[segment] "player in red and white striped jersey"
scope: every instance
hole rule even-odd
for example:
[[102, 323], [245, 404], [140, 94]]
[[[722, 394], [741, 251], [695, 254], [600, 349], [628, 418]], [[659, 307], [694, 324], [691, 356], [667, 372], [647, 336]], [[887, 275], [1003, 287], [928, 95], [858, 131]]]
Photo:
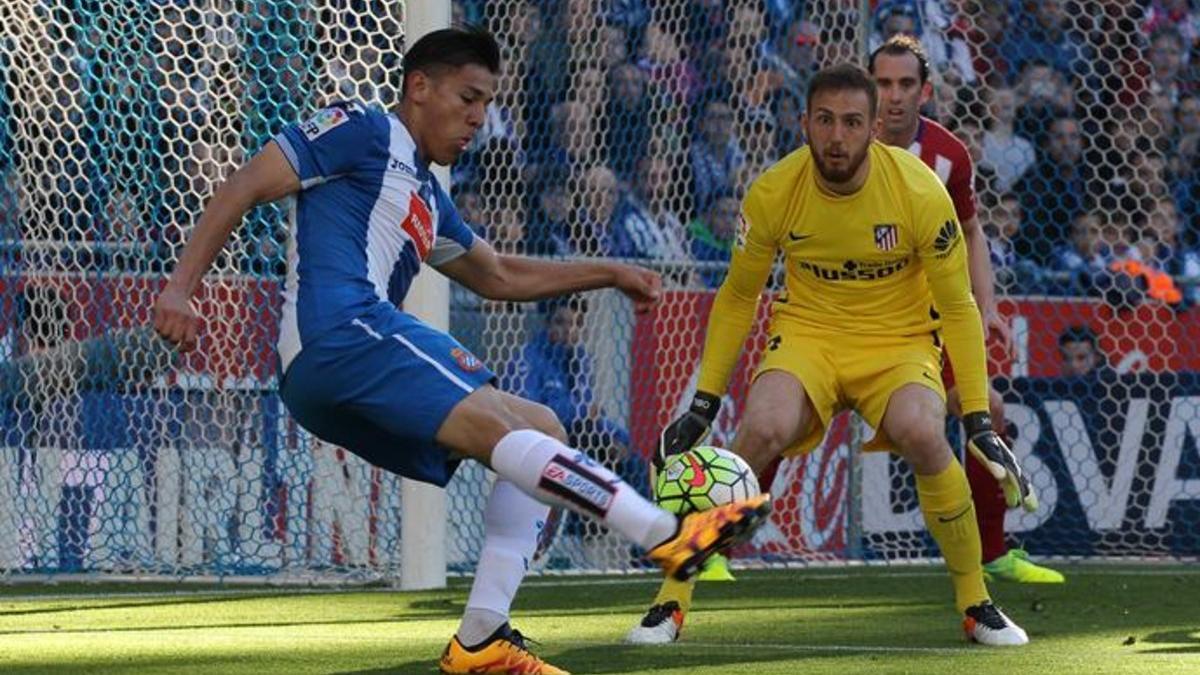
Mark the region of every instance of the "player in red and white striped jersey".
[[[935, 172], [946, 186], [963, 229], [973, 293], [988, 332], [997, 335], [1008, 348], [1011, 342], [1009, 327], [997, 310], [992, 269], [984, 233], [978, 219], [974, 183], [974, 170], [968, 149], [954, 134], [933, 120], [920, 115], [919, 108], [932, 96], [932, 83], [928, 80], [929, 62], [919, 42], [913, 36], [894, 36], [871, 55], [869, 67], [879, 89], [879, 140], [890, 145], [907, 148]], [[1009, 550], [1004, 537], [1005, 496], [989, 469], [969, 451], [965, 461], [982, 541], [984, 570], [988, 577], [1024, 582], [1061, 583], [1065, 578], [1057, 571], [1032, 563], [1022, 549]], [[989, 386], [991, 417], [997, 433], [1005, 434], [1002, 396]], [[960, 415], [957, 392], [953, 385], [953, 374], [947, 365], [943, 375], [947, 391], [947, 407], [952, 414]]]

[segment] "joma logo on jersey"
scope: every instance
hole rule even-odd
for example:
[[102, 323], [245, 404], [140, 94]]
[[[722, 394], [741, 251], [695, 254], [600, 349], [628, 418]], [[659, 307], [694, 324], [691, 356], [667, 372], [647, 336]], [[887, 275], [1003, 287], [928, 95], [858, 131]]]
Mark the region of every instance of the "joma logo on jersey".
[[413, 243], [420, 260], [425, 260], [433, 246], [434, 236], [432, 216], [428, 207], [417, 193], [413, 192], [410, 197], [408, 208], [408, 214], [400, 226]]
[[857, 261], [851, 260], [844, 262], [840, 269], [824, 267], [808, 261], [798, 261], [798, 267], [803, 270], [807, 270], [819, 279], [826, 281], [877, 280], [886, 278], [905, 268], [909, 261], [907, 257], [895, 261], [885, 262]]
[[415, 177], [417, 174], [416, 170], [408, 164], [394, 157], [389, 160], [389, 170], [399, 171]]
[[960, 239], [959, 234], [959, 228], [957, 224], [954, 220], [947, 220], [937, 234], [933, 247], [938, 258], [944, 258], [948, 256]]
[[874, 226], [874, 241], [877, 249], [885, 252], [890, 251], [898, 244], [898, 230], [896, 224], [878, 224]]

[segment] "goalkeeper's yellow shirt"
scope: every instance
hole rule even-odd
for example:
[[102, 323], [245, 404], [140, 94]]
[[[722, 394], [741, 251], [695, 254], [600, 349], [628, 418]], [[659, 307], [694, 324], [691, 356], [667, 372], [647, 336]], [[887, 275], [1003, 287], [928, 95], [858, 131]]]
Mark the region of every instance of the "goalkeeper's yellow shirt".
[[717, 394], [724, 392], [751, 326], [759, 299], [778, 251], [783, 249], [786, 265], [786, 293], [773, 305], [774, 318], [811, 334], [836, 338], [838, 334], [897, 336], [923, 336], [940, 329], [953, 366], [965, 413], [988, 410], [985, 344], [981, 319], [971, 291], [965, 243], [953, 204], [939, 178], [914, 154], [875, 141], [869, 148], [870, 171], [864, 186], [852, 195], [834, 195], [818, 187], [810, 149], [805, 146], [782, 159], [754, 180], [743, 202], [742, 217], [727, 278], [719, 290], [710, 316], [698, 389]]

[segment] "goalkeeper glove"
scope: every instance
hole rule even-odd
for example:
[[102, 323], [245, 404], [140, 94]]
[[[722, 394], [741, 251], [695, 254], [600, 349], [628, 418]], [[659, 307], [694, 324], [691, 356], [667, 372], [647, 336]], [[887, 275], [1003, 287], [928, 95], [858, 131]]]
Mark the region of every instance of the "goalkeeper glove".
[[720, 398], [702, 391], [697, 391], [688, 410], [664, 429], [661, 435], [657, 453], [654, 459], [656, 468], [661, 470], [669, 457], [686, 452], [701, 442], [708, 433], [720, 407]]
[[993, 431], [990, 416], [985, 412], [977, 412], [964, 415], [963, 423], [967, 441], [967, 447], [1000, 483], [1009, 507], [1020, 505], [1028, 512], [1035, 512], [1038, 506], [1037, 497], [1012, 452], [998, 435]]

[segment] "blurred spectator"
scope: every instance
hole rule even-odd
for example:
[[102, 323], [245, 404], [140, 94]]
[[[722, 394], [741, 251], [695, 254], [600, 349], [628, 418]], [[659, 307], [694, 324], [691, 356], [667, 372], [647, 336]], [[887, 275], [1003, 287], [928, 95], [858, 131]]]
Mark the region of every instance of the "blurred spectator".
[[462, 183], [452, 186], [453, 200], [461, 218], [477, 233], [482, 234], [482, 227], [486, 224], [487, 216], [483, 198], [478, 189], [477, 185], [473, 183]]
[[726, 19], [725, 0], [692, 0], [687, 6], [687, 32], [686, 37], [691, 58], [695, 60], [702, 59], [705, 54], [718, 51], [727, 40], [729, 29]]
[[572, 87], [574, 99], [585, 105], [589, 111], [589, 115], [594, 117], [600, 115], [604, 108], [604, 104], [611, 100], [612, 95], [608, 90], [608, 79], [604, 71], [597, 67], [588, 66], [581, 69], [573, 80]]
[[576, 253], [572, 243], [570, 217], [570, 199], [567, 187], [567, 174], [549, 171], [544, 173], [538, 182], [537, 196], [530, 223], [526, 230], [525, 248], [527, 253], [534, 255], [568, 256]]
[[1101, 222], [1096, 214], [1082, 212], [1072, 221], [1069, 243], [1060, 245], [1055, 249], [1050, 267], [1053, 271], [1069, 273], [1069, 280], [1063, 284], [1058, 284], [1056, 290], [1070, 295], [1087, 295], [1091, 286], [1093, 278], [1104, 271], [1109, 259], [1101, 237]]
[[1096, 334], [1091, 328], [1084, 325], [1076, 325], [1066, 329], [1060, 334], [1058, 342], [1061, 358], [1061, 374], [1066, 377], [1075, 377], [1087, 375], [1100, 368], [1107, 368], [1106, 359], [1100, 351]]
[[717, 193], [734, 187], [732, 181], [736, 171], [745, 161], [745, 156], [734, 135], [734, 112], [728, 104], [720, 101], [710, 101], [704, 105], [702, 114], [697, 125], [697, 133], [692, 142], [690, 155], [694, 184], [694, 202], [697, 210], [705, 210]]
[[981, 212], [989, 216], [983, 221], [983, 232], [988, 241], [988, 250], [992, 266], [996, 272], [996, 283], [1007, 293], [1042, 293], [1042, 278], [1045, 272], [1037, 264], [1017, 255], [1014, 241], [1020, 237], [1022, 224], [1021, 201], [1014, 195], [1003, 195], [994, 206]]
[[793, 90], [783, 87], [774, 92], [770, 105], [771, 111], [776, 122], [776, 156], [783, 157], [805, 144], [803, 128], [801, 122], [805, 107], [803, 96]]
[[1147, 153], [1136, 153], [1127, 159], [1132, 169], [1132, 175], [1128, 182], [1128, 194], [1130, 198], [1127, 202], [1126, 209], [1133, 212], [1147, 212], [1153, 203], [1167, 196], [1168, 191], [1165, 173], [1166, 163], [1161, 154], [1152, 152]]
[[606, 70], [610, 71], [628, 60], [629, 52], [625, 34], [618, 26], [608, 25], [602, 28], [600, 32], [601, 37], [599, 59], [600, 65]]
[[1152, 94], [1164, 94], [1172, 105], [1177, 104], [1183, 92], [1191, 90], [1192, 83], [1183, 81], [1183, 68], [1186, 51], [1185, 43], [1178, 29], [1169, 24], [1158, 27], [1149, 39], [1148, 58], [1151, 66], [1150, 81], [1150, 90]]
[[684, 55], [676, 36], [666, 27], [660, 23], [655, 22], [648, 25], [644, 34], [637, 65], [648, 74], [652, 90], [652, 96], [656, 101], [668, 106], [679, 106], [690, 102], [690, 98], [699, 88], [700, 78]]
[[995, 172], [997, 189], [1001, 192], [1008, 192], [1025, 171], [1034, 164], [1036, 156], [1032, 142], [1015, 133], [1014, 124], [1016, 113], [1016, 93], [1009, 87], [998, 87], [989, 91], [989, 124], [982, 141], [982, 156], [978, 164], [991, 167]]
[[1018, 263], [1012, 242], [1021, 229], [1021, 209], [1019, 199], [1013, 194], [1003, 194], [995, 206], [988, 210], [988, 217], [982, 224], [987, 241], [992, 264], [999, 276], [999, 270], [1012, 268]]
[[607, 17], [608, 23], [618, 28], [635, 39], [642, 34], [650, 20], [652, 15], [646, 0], [612, 0], [606, 4], [608, 8]]
[[1150, 116], [1149, 121], [1142, 124], [1143, 133], [1149, 141], [1151, 146], [1155, 151], [1164, 155], [1174, 154], [1175, 145], [1178, 141], [1175, 108], [1167, 94], [1161, 92], [1154, 94], [1150, 94], [1148, 98], [1148, 105]]
[[1195, 7], [1195, 2], [1187, 0], [1150, 0], [1149, 5], [1146, 9], [1144, 28], [1147, 34], [1153, 34], [1164, 27], [1170, 26], [1177, 30], [1186, 43], [1194, 45], [1200, 42], [1200, 7]]
[[1189, 172], [1197, 155], [1196, 141], [1200, 136], [1200, 95], [1193, 92], [1182, 97], [1175, 111], [1176, 148], [1175, 161], [1172, 167], [1172, 177]]
[[818, 67], [816, 56], [816, 49], [820, 42], [818, 27], [810, 21], [797, 21], [792, 23], [786, 33], [775, 40], [762, 43], [762, 59], [765, 66], [779, 74], [781, 78], [779, 89], [791, 91], [800, 96], [802, 110], [804, 94], [807, 90], [809, 80]]
[[528, 47], [528, 61], [524, 73], [525, 110], [521, 118], [527, 121], [527, 130], [524, 135], [526, 153], [532, 157], [542, 158], [547, 152], [552, 140], [551, 108], [566, 99], [571, 72], [566, 66], [570, 59], [570, 45], [564, 37], [567, 33], [566, 3], [538, 2], [542, 12], [536, 36]]
[[763, 40], [765, 32], [763, 12], [751, 4], [742, 4], [734, 10], [728, 39], [725, 46], [726, 57], [733, 94], [730, 101], [736, 108], [763, 106], [771, 92], [782, 83], [783, 75], [769, 68], [764, 61], [765, 50], [770, 46]]
[[579, 255], [602, 255], [615, 227], [619, 194], [618, 182], [614, 173], [606, 166], [594, 166], [586, 171], [577, 183], [573, 192], [573, 201], [576, 211], [575, 226], [570, 235], [570, 247]]
[[987, 163], [983, 162], [983, 130], [977, 121], [968, 117], [960, 121], [954, 131], [955, 135], [967, 148], [974, 170], [974, 192], [985, 206], [990, 206], [1001, 192], [998, 187], [998, 182], [995, 170]]
[[[735, 193], [730, 190], [718, 194], [707, 211], [690, 222], [689, 229], [692, 257], [699, 262], [714, 262], [729, 263], [739, 221], [740, 211], [739, 201]], [[699, 277], [708, 288], [720, 287], [727, 270], [706, 268], [699, 271]]]
[[1088, 195], [1090, 171], [1081, 162], [1083, 143], [1078, 121], [1071, 117], [1060, 117], [1051, 124], [1046, 147], [1036, 163], [1014, 186], [1014, 192], [1020, 197], [1023, 212], [1029, 225], [1017, 240], [1017, 253], [1042, 265], [1048, 262], [1054, 247], [1065, 241], [1065, 226], [1084, 210]]
[[1085, 39], [1073, 27], [1071, 18], [1065, 13], [1063, 0], [1039, 0], [1034, 6], [1032, 15], [1024, 15], [1006, 34], [1000, 50], [1013, 72], [1020, 73], [1029, 61], [1042, 61], [1068, 79], [1084, 72], [1090, 67]]
[[541, 152], [530, 156], [529, 171], [534, 174], [547, 170], [565, 172], [587, 163], [596, 147], [592, 113], [585, 104], [569, 100], [554, 105], [550, 110], [550, 135]]
[[[1186, 245], [1181, 235], [1181, 225], [1178, 212], [1174, 201], [1168, 197], [1157, 201], [1146, 222], [1143, 239], [1146, 244], [1144, 253], [1148, 261], [1167, 273], [1175, 276], [1194, 277], [1200, 276], [1200, 251]], [[1184, 296], [1189, 305], [1200, 304], [1200, 286], [1184, 286]]]
[[1014, 90], [1016, 94], [1017, 115], [1014, 120], [1014, 130], [1016, 134], [1030, 140], [1035, 147], [1043, 147], [1045, 143], [1045, 134], [1051, 121], [1058, 117], [1069, 114], [1073, 107], [1072, 93], [1063, 75], [1043, 61], [1032, 60], [1025, 63]]
[[686, 258], [683, 242], [683, 227], [678, 218], [670, 209], [670, 166], [666, 158], [650, 155], [642, 159], [638, 164], [637, 179], [630, 194], [620, 204], [616, 220], [606, 247], [606, 255], [623, 258], [637, 258], [678, 261]]
[[499, 193], [488, 200], [488, 221], [485, 225], [485, 237], [497, 252], [502, 254], [521, 255], [526, 253], [525, 247], [526, 235], [525, 227], [526, 219], [523, 196], [513, 193]]
[[964, 15], [974, 19], [974, 26], [967, 20], [964, 31], [970, 48], [975, 72], [987, 83], [993, 86], [999, 86], [1010, 79], [1011, 66], [999, 50], [1011, 21], [1009, 15], [1009, 5], [1007, 0], [968, 0], [964, 6]]
[[[777, 126], [775, 118], [768, 108], [749, 108], [743, 111], [744, 120], [739, 127], [739, 146], [745, 150], [746, 166], [752, 167], [756, 173], [760, 173], [776, 162], [780, 156], [777, 149]], [[734, 187], [741, 187], [740, 183]]]
[[936, 0], [884, 0], [877, 5], [872, 20], [872, 30], [868, 43], [868, 52], [873, 51], [893, 36], [900, 34], [914, 36], [920, 40], [928, 56], [933, 69], [952, 68], [962, 82], [975, 83], [976, 77], [969, 47], [964, 35], [952, 26], [948, 18]]
[[626, 63], [618, 66], [609, 73], [609, 98], [607, 104], [608, 127], [607, 132], [607, 156], [618, 176], [624, 181], [632, 181], [637, 164], [649, 146], [651, 135], [651, 103], [647, 93], [646, 74], [634, 65]]

